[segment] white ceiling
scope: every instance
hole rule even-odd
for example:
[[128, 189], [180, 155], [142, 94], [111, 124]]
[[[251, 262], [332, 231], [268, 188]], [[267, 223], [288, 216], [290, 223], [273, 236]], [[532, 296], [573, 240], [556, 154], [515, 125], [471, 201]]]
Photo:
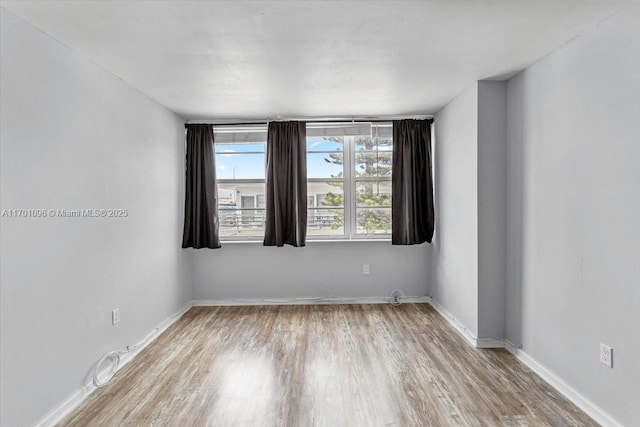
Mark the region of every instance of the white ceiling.
[[2, 1], [0, 5], [127, 82], [151, 98], [186, 118], [231, 119], [305, 117], [334, 117], [432, 114], [477, 80], [504, 78], [524, 68], [620, 11], [633, 0], [432, 0], [428, 1], [188, 1]]

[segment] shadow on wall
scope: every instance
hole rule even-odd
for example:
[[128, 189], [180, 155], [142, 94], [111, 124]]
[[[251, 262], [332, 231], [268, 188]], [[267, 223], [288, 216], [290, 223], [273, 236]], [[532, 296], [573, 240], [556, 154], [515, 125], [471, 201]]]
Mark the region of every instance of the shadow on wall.
[[435, 130], [432, 130], [432, 141], [433, 177], [434, 199], [434, 234], [430, 247], [428, 263], [429, 267], [429, 284], [428, 288], [429, 292], [429, 296], [433, 298], [436, 291], [435, 287], [438, 283], [439, 272], [435, 270], [441, 265], [437, 261], [441, 255], [440, 246], [442, 231], [441, 225], [440, 196], [440, 188], [439, 184], [441, 175], [441, 168], [439, 167], [438, 148], [438, 143]]
[[505, 327], [506, 338], [517, 347], [522, 345], [522, 313], [523, 301], [522, 288], [523, 278], [524, 230], [525, 213], [527, 212], [526, 201], [524, 195], [526, 190], [524, 181], [525, 173], [523, 127], [524, 112], [523, 107], [523, 85], [515, 84], [516, 80], [522, 78], [521, 74], [509, 81], [507, 88], [507, 214], [506, 252], [507, 256], [506, 270]]

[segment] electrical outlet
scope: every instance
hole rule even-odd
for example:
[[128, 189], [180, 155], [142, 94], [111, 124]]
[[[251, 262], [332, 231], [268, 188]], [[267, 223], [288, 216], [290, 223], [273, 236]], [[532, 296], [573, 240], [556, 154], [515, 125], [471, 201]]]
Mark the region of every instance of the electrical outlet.
[[613, 352], [612, 348], [606, 345], [601, 343], [600, 346], [600, 362], [612, 368], [613, 368], [613, 359], [612, 361]]
[[112, 324], [113, 326], [117, 325], [120, 321], [120, 312], [119, 308], [116, 308], [112, 310]]
[[362, 274], [365, 275], [369, 275], [370, 273], [370, 265], [368, 264], [364, 264], [362, 270]]

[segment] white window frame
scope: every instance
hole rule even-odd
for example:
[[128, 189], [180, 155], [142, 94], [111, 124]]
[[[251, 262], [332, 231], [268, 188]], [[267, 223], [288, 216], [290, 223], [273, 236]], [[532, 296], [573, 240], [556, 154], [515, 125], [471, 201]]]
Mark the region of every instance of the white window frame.
[[[390, 185], [393, 177], [374, 177], [358, 178], [356, 172], [356, 136], [344, 136], [343, 149], [343, 172], [344, 184], [343, 188], [344, 196], [344, 234], [338, 235], [317, 235], [309, 234], [309, 230], [307, 230], [307, 241], [341, 241], [374, 240], [391, 241], [391, 232], [387, 233], [357, 234], [357, 222], [356, 211], [357, 195], [356, 188], [357, 182], [367, 181], [378, 182], [389, 182]], [[327, 178], [308, 178], [306, 182], [335, 182], [337, 179]], [[376, 125], [382, 125], [388, 123], [376, 123]], [[385, 208], [392, 209], [390, 206]], [[320, 125], [323, 123], [316, 123]]]
[[[250, 132], [264, 133], [265, 136], [264, 141], [253, 141], [253, 143], [260, 143], [264, 144], [264, 151], [250, 151], [234, 154], [239, 156], [246, 155], [253, 155], [260, 154], [264, 155], [266, 161], [266, 135], [267, 129], [265, 124], [261, 126], [253, 126], [249, 127], [243, 126], [225, 126], [221, 129], [214, 126], [214, 144], [229, 144], [229, 141], [216, 142], [215, 139], [216, 132], [223, 133], [252, 133]], [[216, 179], [216, 185], [218, 189], [227, 185], [235, 187], [244, 184], [250, 185], [255, 184], [262, 184], [264, 197], [266, 198], [266, 164], [265, 166], [265, 179]], [[266, 206], [258, 209], [257, 204], [258, 195], [253, 195], [254, 201], [254, 208], [241, 208], [241, 196], [236, 195], [236, 208], [232, 211], [241, 213], [236, 219], [236, 221], [241, 221], [243, 211], [249, 211], [254, 212], [259, 211], [263, 212], [262, 217], [264, 221], [266, 214]], [[221, 243], [248, 241], [262, 241], [264, 234], [261, 236], [220, 236]], [[225, 211], [218, 206], [218, 211], [219, 221], [221, 221]], [[214, 150], [214, 155], [221, 154]]]

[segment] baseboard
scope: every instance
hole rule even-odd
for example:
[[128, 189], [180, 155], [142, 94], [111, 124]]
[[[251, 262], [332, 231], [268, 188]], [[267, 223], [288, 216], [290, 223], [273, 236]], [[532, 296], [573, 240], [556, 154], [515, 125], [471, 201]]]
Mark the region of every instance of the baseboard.
[[496, 348], [504, 348], [505, 346], [505, 342], [503, 339], [487, 338], [477, 338], [476, 341], [476, 347], [479, 348], [483, 349]]
[[[430, 303], [454, 328], [470, 345], [479, 348], [495, 348], [504, 347], [523, 363], [573, 403], [604, 427], [625, 427], [623, 425], [564, 381], [557, 375], [508, 340], [477, 338], [443, 306], [431, 298], [432, 297], [404, 297], [402, 301], [408, 303]], [[210, 299], [194, 300], [187, 304], [180, 310], [159, 324], [144, 340], [142, 344], [132, 351], [121, 357], [119, 369], [123, 367], [193, 306], [230, 306], [253, 305], [297, 305], [320, 304], [381, 304], [389, 302], [388, 297], [361, 297], [357, 298], [299, 298], [277, 299]], [[34, 426], [39, 427], [54, 426], [84, 402], [97, 388], [91, 382], [84, 385], [38, 421]]]
[[[97, 388], [91, 381], [81, 387], [56, 407], [34, 424], [35, 427], [47, 427], [56, 425], [60, 421], [83, 403]], [[131, 351], [121, 356], [118, 370], [120, 369], [133, 359], [138, 353], [146, 347], [170, 326], [193, 306], [188, 302], [184, 307], [159, 324], [142, 340], [140, 345]]]
[[[180, 310], [163, 321], [144, 338], [141, 345], [120, 357], [119, 369], [134, 359], [136, 355], [146, 347], [193, 306], [229, 306], [252, 305], [274, 305], [329, 304], [380, 304], [389, 302], [388, 297], [362, 297], [360, 298], [301, 298], [279, 299], [252, 299], [196, 300], [187, 304]], [[65, 417], [82, 404], [97, 388], [93, 383], [89, 382], [70, 395], [61, 403], [35, 423], [34, 427], [46, 427], [53, 426], [58, 423]], [[402, 302], [411, 303], [426, 303], [430, 301], [430, 297], [403, 297]]]
[[478, 338], [468, 329], [440, 303], [432, 299], [430, 303], [438, 313], [444, 317], [455, 330], [471, 345], [476, 348], [488, 349], [489, 348], [505, 348], [505, 343], [503, 339], [491, 338]]
[[477, 337], [460, 322], [459, 322], [457, 318], [450, 313], [445, 307], [435, 300], [432, 299], [430, 303], [439, 314], [448, 321], [450, 325], [454, 327], [454, 328], [468, 343], [474, 347], [477, 347]]
[[[247, 306], [270, 305], [311, 305], [342, 304], [382, 304], [389, 303], [389, 297], [312, 297], [310, 298], [293, 298], [271, 299], [198, 299], [191, 302], [193, 306]], [[402, 303], [429, 303], [432, 299], [427, 296], [416, 296], [410, 297], [406, 296], [402, 298]]]
[[594, 403], [573, 388], [553, 372], [537, 361], [521, 349], [522, 346], [516, 345], [508, 339], [477, 338], [454, 316], [443, 306], [433, 299], [430, 303], [456, 330], [469, 344], [477, 348], [505, 348], [538, 375], [546, 382], [553, 387], [597, 422], [604, 427], [625, 427]]
[[34, 427], [45, 427], [54, 426], [81, 404], [96, 388], [93, 384], [86, 384], [80, 388], [80, 389], [73, 393], [64, 401], [34, 424]]
[[565, 397], [577, 406], [597, 422], [604, 427], [625, 427], [619, 422], [586, 397], [569, 385], [559, 376], [529, 355], [521, 349], [517, 347], [509, 340], [505, 340], [505, 348], [544, 380], [558, 391]]

